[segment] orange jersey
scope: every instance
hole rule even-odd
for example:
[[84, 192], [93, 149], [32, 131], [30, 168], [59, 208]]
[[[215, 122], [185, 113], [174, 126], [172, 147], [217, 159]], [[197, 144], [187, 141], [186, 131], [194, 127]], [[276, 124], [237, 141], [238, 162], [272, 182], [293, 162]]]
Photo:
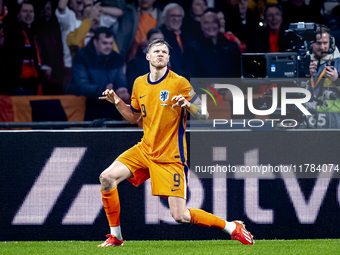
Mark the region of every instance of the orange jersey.
[[187, 148], [185, 134], [187, 116], [187, 112], [185, 108], [178, 107], [172, 108], [176, 101], [170, 101], [173, 97], [181, 94], [187, 100], [193, 102], [197, 96], [187, 79], [167, 69], [166, 73], [161, 79], [156, 82], [151, 82], [149, 78], [149, 74], [139, 77], [135, 80], [131, 100], [131, 109], [136, 112], [141, 112], [143, 119], [143, 123], [144, 135], [140, 143], [142, 148], [152, 161], [159, 162], [180, 162], [185, 163], [187, 158]]

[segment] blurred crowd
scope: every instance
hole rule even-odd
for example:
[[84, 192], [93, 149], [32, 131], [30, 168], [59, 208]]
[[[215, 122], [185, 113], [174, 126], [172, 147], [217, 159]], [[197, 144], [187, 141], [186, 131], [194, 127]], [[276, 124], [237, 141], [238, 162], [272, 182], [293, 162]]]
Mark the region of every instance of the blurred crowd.
[[155, 39], [164, 38], [171, 46], [169, 68], [186, 78], [195, 77], [241, 77], [240, 57], [242, 53], [271, 52], [284, 52], [289, 46], [284, 32], [292, 22], [315, 22], [328, 26], [338, 45], [340, 38], [340, 5], [335, 6], [330, 13], [324, 15], [324, 0], [310, 0], [307, 5], [304, 0], [172, 0], [29, 0], [0, 0], [0, 94], [13, 95], [54, 95], [71, 94], [96, 99], [106, 89], [114, 89], [127, 103], [130, 99], [134, 80], [149, 71], [149, 65], [145, 55], [147, 44]]

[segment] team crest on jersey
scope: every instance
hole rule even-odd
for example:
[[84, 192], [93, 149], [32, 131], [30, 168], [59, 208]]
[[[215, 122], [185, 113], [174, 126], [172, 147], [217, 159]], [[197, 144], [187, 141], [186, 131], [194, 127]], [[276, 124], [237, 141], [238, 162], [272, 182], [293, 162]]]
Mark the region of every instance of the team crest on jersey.
[[163, 102], [165, 102], [169, 100], [169, 91], [165, 90], [162, 90], [160, 93], [160, 100]]

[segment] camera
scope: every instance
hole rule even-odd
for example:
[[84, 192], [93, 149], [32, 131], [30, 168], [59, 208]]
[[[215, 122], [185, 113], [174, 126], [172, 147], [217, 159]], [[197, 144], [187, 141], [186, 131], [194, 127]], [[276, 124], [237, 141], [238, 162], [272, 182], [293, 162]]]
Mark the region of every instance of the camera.
[[242, 67], [241, 65], [242, 77], [242, 81], [245, 83], [258, 83], [262, 84], [267, 83], [288, 82], [295, 78], [300, 77], [302, 72], [304, 73], [306, 72], [304, 62], [303, 60], [301, 65], [300, 63], [301, 57], [296, 53], [244, 53], [241, 57]]
[[338, 94], [335, 92], [331, 90], [324, 90], [322, 93], [322, 101], [329, 100], [335, 100], [339, 98]]
[[326, 66], [334, 66], [335, 61], [333, 60], [329, 61], [327, 61], [326, 64]]
[[308, 23], [301, 22], [297, 23], [291, 23], [288, 30], [285, 31], [285, 35], [289, 41], [289, 46], [286, 52], [282, 53], [244, 53], [241, 57], [241, 68], [242, 74], [241, 78], [244, 83], [267, 84], [286, 82], [293, 82], [298, 83], [298, 79], [309, 77], [310, 56], [306, 53], [312, 49], [311, 44], [316, 40], [317, 30], [320, 25], [313, 23]]
[[[321, 25], [314, 23], [309, 23], [299, 22], [297, 23], [291, 23], [288, 30], [285, 30], [285, 35], [289, 44], [286, 52], [274, 53], [246, 53], [241, 55], [241, 79], [243, 84], [260, 85], [268, 85], [267, 90], [264, 95], [255, 101], [260, 109], [267, 109], [271, 108], [272, 102], [272, 92], [268, 89], [270, 85], [277, 84], [277, 86], [304, 87], [303, 85], [310, 76], [309, 66], [311, 61], [310, 55], [306, 53], [313, 51], [312, 50], [311, 44], [316, 41], [316, 36]], [[303, 116], [296, 106], [292, 106], [287, 109], [287, 117], [294, 119], [298, 121], [303, 121]], [[269, 118], [282, 118], [279, 106], [275, 112], [270, 115]], [[300, 93], [290, 93], [289, 98], [301, 98], [306, 96]], [[335, 95], [327, 94], [327, 96], [333, 97]], [[279, 94], [278, 98], [281, 98]]]

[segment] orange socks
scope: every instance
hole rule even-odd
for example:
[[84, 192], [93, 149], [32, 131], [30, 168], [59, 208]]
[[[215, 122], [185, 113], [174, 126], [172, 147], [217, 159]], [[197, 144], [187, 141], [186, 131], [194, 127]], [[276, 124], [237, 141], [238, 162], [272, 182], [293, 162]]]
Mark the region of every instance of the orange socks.
[[211, 214], [199, 209], [189, 209], [190, 215], [191, 215], [191, 219], [190, 223], [198, 226], [205, 227], [216, 227], [223, 230], [225, 228], [226, 222], [222, 219], [212, 214]]
[[102, 194], [102, 198], [103, 204], [108, 220], [110, 227], [113, 227], [120, 226], [120, 204], [117, 186], [116, 187], [109, 191], [105, 192], [101, 190]]
[[[117, 186], [111, 190], [106, 192], [102, 191], [102, 199], [104, 207], [108, 220], [110, 227], [115, 227], [120, 226], [120, 204]], [[189, 209], [191, 219], [190, 223], [198, 226], [207, 227], [216, 227], [223, 230], [225, 228], [226, 222], [222, 219], [214, 215], [199, 209]]]

